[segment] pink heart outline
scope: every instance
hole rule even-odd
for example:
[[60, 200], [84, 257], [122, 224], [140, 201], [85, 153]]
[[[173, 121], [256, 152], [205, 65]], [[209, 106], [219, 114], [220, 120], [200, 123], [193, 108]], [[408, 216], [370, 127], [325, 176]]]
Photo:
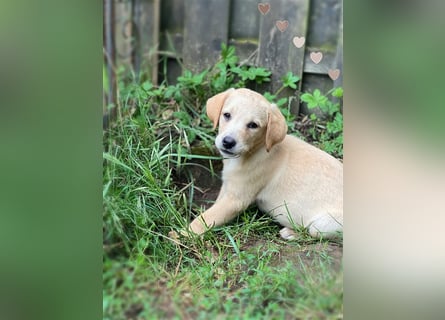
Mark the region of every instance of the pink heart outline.
[[338, 69], [329, 69], [328, 72], [329, 77], [333, 80], [337, 80], [340, 75], [340, 70]]
[[313, 52], [310, 54], [310, 58], [315, 64], [319, 64], [321, 61], [323, 57], [323, 54], [320, 52]]
[[266, 15], [270, 10], [270, 4], [268, 3], [259, 3], [258, 5], [258, 9], [262, 15]]
[[302, 36], [302, 37], [295, 36], [293, 39], [293, 44], [298, 48], [302, 48], [304, 46], [305, 42], [305, 37]]
[[279, 31], [283, 32], [288, 28], [289, 24], [290, 23], [286, 20], [277, 20], [276, 23], [276, 25], [279, 30]]

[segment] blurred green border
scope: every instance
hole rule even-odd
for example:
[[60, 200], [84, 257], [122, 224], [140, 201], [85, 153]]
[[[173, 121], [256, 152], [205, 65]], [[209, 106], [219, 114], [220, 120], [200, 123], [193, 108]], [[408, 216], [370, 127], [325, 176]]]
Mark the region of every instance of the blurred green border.
[[1, 4], [0, 40], [2, 47], [0, 51], [0, 144], [2, 148], [0, 160], [0, 266], [0, 298], [5, 304], [0, 303], [0, 318], [14, 318], [55, 319], [100, 319], [102, 312], [102, 200], [101, 196], [102, 168], [102, 1], [54, 1], [18, 2]]

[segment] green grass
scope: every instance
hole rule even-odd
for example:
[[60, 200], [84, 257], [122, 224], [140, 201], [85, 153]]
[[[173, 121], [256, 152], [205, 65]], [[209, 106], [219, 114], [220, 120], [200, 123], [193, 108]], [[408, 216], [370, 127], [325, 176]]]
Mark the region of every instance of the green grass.
[[[266, 73], [259, 68], [238, 70], [234, 63], [233, 53], [226, 51], [226, 70], [220, 63], [218, 68], [226, 72], [224, 80], [210, 72], [211, 79], [189, 74], [175, 86], [153, 86], [147, 83], [122, 87], [119, 93], [121, 104], [118, 120], [104, 133], [103, 192], [103, 319], [342, 319], [342, 241], [331, 242], [309, 238], [306, 230], [300, 230], [298, 239], [288, 242], [281, 240], [278, 235], [280, 228], [269, 216], [261, 213], [253, 206], [241, 214], [231, 223], [207, 233], [201, 238], [182, 239], [181, 245], [168, 238], [169, 231], [182, 229], [200, 212], [210, 185], [202, 182], [218, 175], [221, 159], [212, 152], [214, 133], [202, 107], [204, 101], [221, 86], [228, 86], [227, 77], [234, 81], [234, 71], [242, 80], [255, 73], [261, 81]], [[295, 80], [288, 74], [289, 86]], [[175, 97], [174, 103], [164, 96]], [[196, 171], [205, 179], [197, 179]], [[292, 127], [292, 119], [289, 115], [288, 122]]]
[[279, 248], [282, 244], [271, 242], [255, 248], [251, 252], [242, 251], [240, 255], [233, 251], [223, 237], [222, 239], [223, 252], [203, 252], [200, 258], [185, 254], [182, 259], [171, 259], [179, 265], [169, 267], [164, 264], [150, 262], [150, 258], [143, 258], [146, 263], [130, 260], [119, 263], [107, 260], [105, 264], [104, 281], [107, 285], [104, 291], [104, 318], [113, 319], [123, 319], [132, 314], [141, 319], [163, 319], [167, 318], [194, 319], [207, 319], [220, 316], [230, 319], [262, 319], [266, 318], [280, 319], [289, 318], [336, 319], [341, 318], [342, 292], [342, 278], [340, 273], [335, 274], [330, 269], [330, 265], [327, 259], [314, 252], [313, 262], [307, 265], [303, 262], [285, 261], [275, 266], [273, 262], [279, 253]]

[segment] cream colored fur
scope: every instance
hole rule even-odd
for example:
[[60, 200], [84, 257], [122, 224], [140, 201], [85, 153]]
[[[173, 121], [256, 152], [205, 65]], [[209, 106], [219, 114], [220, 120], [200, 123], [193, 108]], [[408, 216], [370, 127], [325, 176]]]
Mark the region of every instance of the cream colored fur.
[[276, 106], [270, 103], [261, 95], [248, 89], [230, 89], [209, 99], [206, 106], [208, 115], [215, 127], [219, 124], [219, 131], [215, 144], [224, 158], [224, 167], [222, 175], [223, 183], [220, 193], [214, 204], [191, 223], [189, 229], [196, 234], [201, 234], [210, 228], [223, 225], [231, 220], [255, 201], [260, 210], [268, 213], [280, 224], [285, 227], [279, 232], [283, 238], [291, 238], [295, 235], [292, 230], [296, 226], [301, 225], [308, 228], [310, 234], [315, 237], [321, 236], [330, 237], [342, 230], [343, 220], [343, 166], [341, 162], [313, 146], [291, 135], [286, 135], [287, 129], [284, 117]]

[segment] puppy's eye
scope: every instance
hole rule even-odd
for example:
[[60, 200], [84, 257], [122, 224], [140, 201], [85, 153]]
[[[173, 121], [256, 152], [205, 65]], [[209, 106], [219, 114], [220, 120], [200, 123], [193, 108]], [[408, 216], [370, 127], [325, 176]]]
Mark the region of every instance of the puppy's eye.
[[231, 116], [231, 114], [229, 113], [224, 113], [223, 115], [225, 119], [226, 120], [230, 120]]
[[258, 128], [258, 125], [254, 122], [249, 122], [247, 125], [248, 128], [250, 129], [254, 129]]

